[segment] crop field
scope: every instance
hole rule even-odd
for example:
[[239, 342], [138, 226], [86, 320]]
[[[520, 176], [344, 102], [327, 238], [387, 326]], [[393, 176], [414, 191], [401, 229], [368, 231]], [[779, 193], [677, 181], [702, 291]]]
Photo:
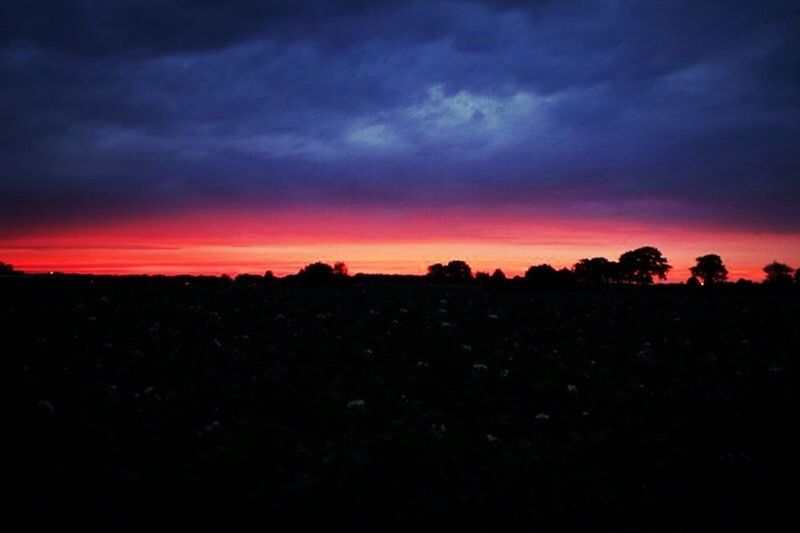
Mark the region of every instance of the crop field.
[[0, 476], [12, 495], [0, 499], [1, 516], [47, 527], [78, 526], [87, 531], [138, 529], [292, 530], [312, 526], [325, 530], [374, 531], [703, 531], [774, 530], [795, 517], [798, 469], [797, 355], [800, 351], [800, 297], [755, 287], [687, 290], [681, 287], [552, 292], [388, 282], [316, 287], [285, 283], [252, 287], [206, 280], [72, 278], [0, 279], [0, 411], [3, 419]]

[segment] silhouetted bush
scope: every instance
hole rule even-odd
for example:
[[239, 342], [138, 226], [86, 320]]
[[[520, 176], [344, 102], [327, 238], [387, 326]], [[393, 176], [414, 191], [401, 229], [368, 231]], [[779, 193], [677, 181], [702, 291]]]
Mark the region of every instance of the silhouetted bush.
[[334, 263], [333, 269], [333, 273], [335, 276], [346, 277], [350, 274], [347, 265], [343, 262], [339, 261], [339, 262]]
[[792, 284], [792, 274], [795, 270], [787, 264], [774, 261], [762, 268], [766, 275], [764, 282], [766, 284], [774, 286], [786, 286]]
[[668, 272], [673, 268], [668, 264], [667, 260], [657, 248], [649, 246], [645, 246], [622, 254], [618, 260], [620, 275], [623, 282], [645, 285], [653, 284], [653, 276], [665, 281]]
[[316, 262], [308, 265], [301, 269], [296, 275], [297, 279], [307, 283], [316, 284], [331, 283], [335, 278], [334, 268], [330, 265], [322, 262]]
[[258, 275], [250, 274], [238, 274], [234, 280], [235, 284], [238, 286], [256, 287], [264, 285], [264, 277]]
[[705, 286], [710, 286], [727, 280], [728, 270], [724, 265], [720, 256], [715, 254], [708, 254], [696, 258], [696, 265], [690, 268], [690, 270], [694, 277], [702, 279]]
[[686, 285], [691, 288], [697, 288], [701, 287], [701, 283], [697, 277], [693, 275], [687, 280]]
[[472, 281], [473, 276], [470, 266], [465, 262], [461, 260], [452, 260], [446, 266], [440, 263], [436, 263], [428, 267], [428, 272], [427, 276], [430, 280], [440, 282], [453, 282], [460, 283]]
[[504, 282], [508, 279], [507, 278], [505, 274], [502, 270], [498, 268], [492, 273], [491, 279], [495, 282]]
[[531, 266], [526, 272], [524, 278], [528, 286], [539, 289], [555, 289], [564, 288], [572, 284], [574, 277], [573, 273], [569, 269], [563, 268], [558, 270], [547, 264]]
[[432, 280], [438, 281], [442, 281], [446, 278], [445, 271], [445, 266], [441, 263], [435, 263], [427, 267], [427, 277]]
[[11, 275], [21, 275], [22, 272], [15, 270], [11, 264], [0, 262], [0, 275], [10, 276]]
[[526, 282], [531, 286], [538, 287], [549, 287], [556, 283], [557, 275], [557, 270], [548, 264], [541, 264], [529, 267], [525, 273], [524, 277]]
[[591, 259], [585, 258], [580, 260], [574, 265], [573, 270], [574, 276], [577, 282], [594, 285], [604, 285], [614, 283], [619, 281], [619, 271], [618, 264], [603, 257], [596, 257]]
[[575, 277], [573, 272], [570, 268], [563, 267], [558, 270], [558, 276], [559, 284], [563, 287], [565, 287], [573, 285], [575, 281]]

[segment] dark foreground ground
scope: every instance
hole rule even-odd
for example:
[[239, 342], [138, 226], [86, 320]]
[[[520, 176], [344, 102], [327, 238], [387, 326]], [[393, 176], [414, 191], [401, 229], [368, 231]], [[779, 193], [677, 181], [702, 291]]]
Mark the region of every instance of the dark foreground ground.
[[249, 288], [220, 283], [178, 283], [165, 280], [0, 280], [0, 480], [12, 493], [0, 499], [2, 521], [22, 520], [29, 526], [80, 526], [82, 531], [139, 529], [289, 530], [316, 525], [322, 530], [377, 531], [475, 530], [490, 531], [777, 531], [796, 518], [798, 471], [797, 355], [800, 347], [798, 295], [759, 290], [689, 291], [674, 289], [555, 294], [419, 285], [322, 287], [280, 286]]

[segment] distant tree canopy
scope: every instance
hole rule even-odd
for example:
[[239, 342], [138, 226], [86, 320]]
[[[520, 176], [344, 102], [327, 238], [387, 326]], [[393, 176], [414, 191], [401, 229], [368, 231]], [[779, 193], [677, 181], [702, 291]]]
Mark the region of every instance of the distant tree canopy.
[[524, 278], [529, 284], [540, 286], [551, 286], [556, 283], [558, 276], [557, 270], [548, 264], [542, 264], [529, 267], [525, 273]]
[[466, 282], [472, 280], [473, 277], [471, 267], [465, 261], [459, 260], [453, 260], [445, 265], [438, 263], [433, 264], [428, 267], [427, 277], [435, 281], [460, 282]]
[[479, 283], [485, 285], [497, 286], [504, 284], [508, 281], [504, 273], [501, 269], [495, 269], [493, 273], [485, 272], [487, 271], [476, 272], [474, 275], [474, 280]]
[[570, 285], [570, 284], [574, 283], [575, 279], [574, 274], [572, 270], [564, 267], [557, 271], [557, 278], [559, 285], [564, 286]]
[[613, 283], [619, 281], [619, 273], [618, 264], [603, 257], [595, 257], [590, 259], [586, 258], [580, 260], [574, 265], [573, 270], [576, 280], [583, 283], [601, 285]]
[[774, 261], [762, 268], [766, 275], [765, 283], [773, 285], [784, 285], [792, 283], [792, 274], [795, 270], [787, 264]]
[[701, 284], [699, 280], [696, 276], [692, 275], [687, 281], [686, 285], [689, 287], [693, 288], [697, 288], [701, 287]]
[[338, 262], [333, 266], [323, 262], [316, 262], [306, 266], [299, 271], [296, 276], [300, 280], [311, 283], [325, 283], [334, 281], [338, 279], [345, 279], [348, 275], [348, 269], [344, 262]]
[[343, 262], [339, 261], [339, 262], [334, 263], [333, 270], [334, 275], [346, 277], [349, 273], [347, 265]]
[[562, 288], [572, 283], [574, 277], [573, 272], [568, 269], [564, 268], [557, 270], [549, 264], [542, 264], [529, 267], [524, 276], [526, 283], [532, 287], [549, 289], [556, 288]]
[[15, 270], [13, 266], [10, 264], [5, 263], [0, 261], [0, 275], [9, 275], [18, 274], [19, 272]]
[[265, 278], [261, 276], [253, 274], [240, 274], [235, 277], [234, 281], [237, 285], [244, 286], [250, 286], [255, 287], [263, 284]]
[[690, 268], [692, 275], [703, 280], [703, 284], [707, 286], [726, 281], [728, 276], [728, 271], [719, 255], [713, 254], [708, 254], [696, 258], [696, 265]]
[[795, 283], [800, 284], [800, 269], [796, 269], [794, 277]]
[[620, 257], [618, 263], [621, 280], [625, 282], [646, 285], [652, 284], [654, 276], [661, 280], [665, 280], [668, 272], [673, 268], [668, 264], [667, 260], [657, 248], [649, 246], [645, 246], [623, 253]]

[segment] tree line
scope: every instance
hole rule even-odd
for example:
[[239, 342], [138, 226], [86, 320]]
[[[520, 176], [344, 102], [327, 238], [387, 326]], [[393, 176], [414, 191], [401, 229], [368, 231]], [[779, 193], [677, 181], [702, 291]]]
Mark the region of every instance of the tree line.
[[[489, 285], [501, 285], [512, 281], [538, 288], [560, 288], [580, 286], [651, 285], [657, 280], [665, 281], [673, 268], [659, 249], [651, 246], [644, 246], [622, 253], [616, 261], [604, 257], [582, 258], [570, 268], [557, 269], [548, 264], [531, 265], [523, 275], [511, 279], [499, 268], [490, 273], [481, 271], [474, 272], [468, 263], [462, 260], [453, 260], [446, 263], [435, 263], [428, 266], [424, 279], [434, 283], [475, 283]], [[696, 258], [696, 264], [690, 268], [691, 276], [685, 283], [689, 287], [712, 286], [728, 282], [729, 271], [718, 254], [706, 254]], [[351, 278], [345, 262], [337, 262], [332, 265], [322, 262], [307, 264], [295, 274], [282, 278], [313, 284], [343, 282]], [[774, 261], [762, 268], [765, 274], [764, 285], [779, 286], [800, 285], [800, 269], [796, 270], [784, 263]], [[278, 279], [268, 270], [263, 277], [245, 274], [237, 277], [236, 282], [256, 284], [263, 279], [269, 281]], [[389, 276], [357, 274], [354, 278], [380, 278]], [[395, 278], [418, 278], [418, 276], [391, 276]], [[738, 283], [751, 283], [740, 279]]]
[[[656, 247], [645, 246], [621, 254], [615, 262], [604, 257], [582, 258], [570, 268], [557, 269], [548, 264], [533, 265], [526, 270], [523, 278], [529, 285], [545, 287], [557, 287], [575, 284], [599, 286], [618, 284], [651, 285], [656, 279], [664, 281], [673, 267]], [[503, 281], [507, 279], [502, 270], [496, 269], [491, 275], [487, 272], [477, 272], [473, 274], [468, 264], [464, 261], [456, 260], [446, 264], [436, 263], [428, 267], [427, 278], [439, 281], [457, 281], [464, 282], [474, 280], [489, 282]], [[706, 254], [696, 258], [696, 264], [690, 268], [691, 276], [686, 283], [690, 286], [710, 286], [727, 282], [729, 273], [721, 257], [716, 254]], [[794, 283], [800, 284], [800, 271], [774, 260], [763, 268], [765, 275], [764, 283], [774, 285], [790, 285]]]
[[[531, 265], [521, 278], [516, 276], [532, 287], [555, 288], [578, 285], [582, 286], [633, 285], [651, 285], [657, 280], [665, 280], [673, 267], [659, 249], [651, 246], [644, 246], [622, 253], [616, 261], [604, 257], [582, 258], [570, 268], [557, 269], [548, 264]], [[508, 281], [508, 276], [499, 268], [490, 273], [481, 271], [474, 272], [467, 262], [460, 260], [453, 260], [446, 263], [435, 263], [428, 266], [425, 278], [432, 282], [445, 283], [467, 283], [474, 282], [496, 284]], [[685, 283], [689, 286], [711, 286], [727, 282], [729, 273], [721, 257], [716, 254], [706, 254], [696, 258], [696, 264], [690, 268], [691, 276]], [[350, 278], [347, 266], [344, 262], [337, 262], [332, 265], [319, 261], [307, 265], [294, 274], [282, 278], [310, 283], [325, 283], [345, 280]], [[787, 286], [800, 283], [800, 269], [795, 269], [784, 263], [773, 261], [762, 268], [765, 275], [764, 283], [773, 286]], [[276, 280], [276, 276], [269, 270], [263, 276], [243, 274], [236, 277], [237, 283], [250, 284]], [[0, 276], [15, 276], [23, 274], [8, 263], [0, 262]]]

